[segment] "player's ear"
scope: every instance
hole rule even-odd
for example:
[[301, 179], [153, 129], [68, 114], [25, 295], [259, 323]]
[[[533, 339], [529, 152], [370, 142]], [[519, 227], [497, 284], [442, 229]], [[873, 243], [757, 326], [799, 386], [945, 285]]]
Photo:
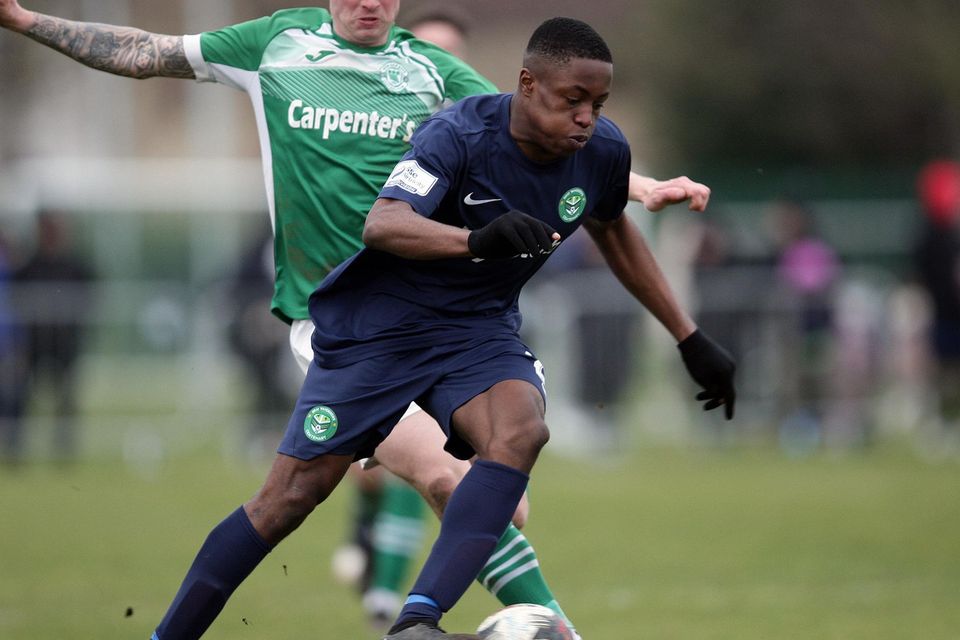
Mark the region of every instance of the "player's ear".
[[520, 71], [519, 84], [518, 82], [519, 91], [526, 97], [530, 97], [533, 92], [533, 88], [536, 82], [535, 78], [532, 71], [526, 67], [523, 67]]

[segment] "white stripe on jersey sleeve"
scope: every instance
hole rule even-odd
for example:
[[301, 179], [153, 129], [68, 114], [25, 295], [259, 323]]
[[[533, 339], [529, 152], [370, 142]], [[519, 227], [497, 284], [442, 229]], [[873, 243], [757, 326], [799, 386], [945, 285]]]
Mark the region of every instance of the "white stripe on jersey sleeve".
[[259, 92], [259, 84], [258, 71], [250, 71], [221, 64], [207, 62], [203, 57], [201, 47], [201, 35], [185, 35], [183, 39], [185, 54], [193, 69], [198, 82], [216, 82], [249, 93], [253, 96], [255, 91]]
[[201, 37], [199, 34], [183, 35], [183, 43], [185, 54], [195, 74], [197, 82], [212, 82], [216, 81], [209, 66], [203, 58], [202, 54], [200, 41]]

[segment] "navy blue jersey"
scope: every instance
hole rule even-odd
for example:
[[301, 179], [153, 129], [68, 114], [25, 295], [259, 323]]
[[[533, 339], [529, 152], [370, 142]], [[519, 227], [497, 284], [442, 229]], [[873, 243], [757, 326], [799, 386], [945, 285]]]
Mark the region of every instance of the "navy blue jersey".
[[[510, 210], [519, 210], [547, 223], [565, 239], [579, 227], [585, 216], [611, 221], [622, 215], [627, 199], [630, 165], [630, 148], [617, 126], [601, 117], [588, 144], [574, 155], [546, 164], [536, 163], [525, 156], [509, 133], [510, 94], [469, 97], [430, 118], [413, 134], [412, 147], [392, 173], [379, 196], [405, 201], [418, 213], [439, 222], [473, 230], [478, 229]], [[398, 352], [441, 343], [462, 343], [486, 338], [496, 331], [517, 332], [521, 322], [517, 301], [522, 287], [548, 256], [487, 260], [466, 257], [434, 260], [413, 260], [365, 248], [332, 272], [311, 297], [310, 310], [316, 326], [314, 345], [320, 366], [337, 367], [376, 353]]]

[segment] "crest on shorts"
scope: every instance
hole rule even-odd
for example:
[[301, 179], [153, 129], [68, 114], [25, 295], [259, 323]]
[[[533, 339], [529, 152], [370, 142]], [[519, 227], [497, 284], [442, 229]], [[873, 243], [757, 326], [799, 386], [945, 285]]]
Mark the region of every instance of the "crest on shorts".
[[568, 190], [561, 198], [558, 207], [558, 212], [561, 219], [565, 222], [572, 222], [581, 216], [585, 209], [587, 200], [586, 194], [583, 189], [578, 187]]
[[379, 70], [380, 77], [385, 86], [393, 93], [398, 93], [403, 91], [408, 87], [409, 74], [408, 70], [398, 62], [390, 61], [381, 66]]
[[307, 414], [304, 423], [304, 432], [307, 438], [315, 442], [323, 442], [328, 440], [334, 436], [338, 427], [338, 420], [334, 411], [327, 406], [319, 405], [312, 408]]

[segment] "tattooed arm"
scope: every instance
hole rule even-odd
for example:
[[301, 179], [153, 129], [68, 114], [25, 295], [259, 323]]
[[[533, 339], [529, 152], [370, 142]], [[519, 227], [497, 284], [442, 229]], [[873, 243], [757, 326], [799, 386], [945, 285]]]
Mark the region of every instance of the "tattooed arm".
[[182, 37], [149, 33], [135, 28], [72, 21], [25, 10], [14, 0], [0, 0], [0, 26], [21, 33], [90, 67], [114, 74], [136, 78], [162, 77], [195, 78], [194, 72], [185, 55]]

